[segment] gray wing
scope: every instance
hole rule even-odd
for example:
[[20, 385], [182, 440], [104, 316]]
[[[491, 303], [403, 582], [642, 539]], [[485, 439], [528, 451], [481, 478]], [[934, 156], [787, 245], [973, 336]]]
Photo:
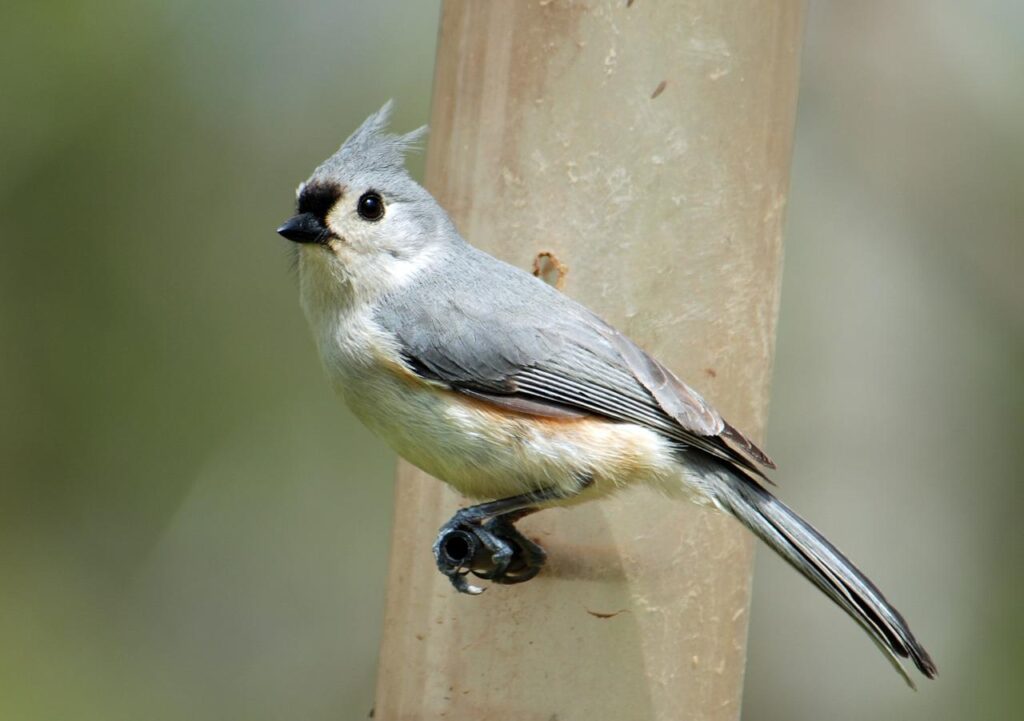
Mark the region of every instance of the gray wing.
[[[376, 320], [396, 336], [407, 364], [419, 375], [503, 408], [540, 416], [592, 415], [646, 426], [685, 446], [699, 449], [764, 477], [752, 460], [773, 468], [770, 458], [730, 425], [698, 394], [622, 334], [577, 303], [532, 276], [468, 247], [468, 253], [446, 264], [444, 272], [427, 273], [401, 291], [381, 299]], [[726, 443], [726, 439], [739, 446], [745, 455]]]

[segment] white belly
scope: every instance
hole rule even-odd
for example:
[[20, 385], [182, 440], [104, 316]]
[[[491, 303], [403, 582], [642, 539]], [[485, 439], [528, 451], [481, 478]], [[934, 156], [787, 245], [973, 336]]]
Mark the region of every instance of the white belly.
[[418, 378], [395, 375], [392, 371], [373, 370], [349, 376], [340, 388], [350, 408], [369, 427], [386, 440], [404, 458], [469, 497], [492, 499], [555, 486], [572, 493], [586, 477], [594, 482], [584, 495], [588, 499], [631, 483], [646, 482], [678, 489], [681, 470], [667, 441], [652, 431], [629, 424], [619, 424], [592, 418], [574, 419], [551, 419], [513, 413], [426, 383]]

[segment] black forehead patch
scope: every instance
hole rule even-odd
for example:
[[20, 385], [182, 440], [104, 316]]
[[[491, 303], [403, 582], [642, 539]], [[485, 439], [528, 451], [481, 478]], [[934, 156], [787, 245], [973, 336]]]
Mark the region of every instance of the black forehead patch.
[[310, 183], [304, 186], [298, 197], [298, 213], [311, 213], [322, 221], [343, 195], [343, 190], [339, 185], [331, 183]]

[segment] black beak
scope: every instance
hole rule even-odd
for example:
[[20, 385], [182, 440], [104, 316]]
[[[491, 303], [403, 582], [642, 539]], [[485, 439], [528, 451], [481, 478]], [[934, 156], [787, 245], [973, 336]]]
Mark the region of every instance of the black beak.
[[310, 213], [300, 213], [287, 220], [277, 231], [283, 237], [296, 243], [323, 243], [330, 237], [330, 233], [321, 219]]

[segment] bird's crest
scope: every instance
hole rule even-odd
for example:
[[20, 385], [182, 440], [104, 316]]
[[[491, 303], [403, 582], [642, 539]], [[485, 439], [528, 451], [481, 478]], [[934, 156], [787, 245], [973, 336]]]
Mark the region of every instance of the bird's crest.
[[326, 164], [338, 163], [350, 167], [355, 166], [364, 171], [374, 171], [403, 169], [405, 154], [418, 148], [419, 144], [426, 135], [428, 128], [424, 126], [405, 134], [396, 134], [387, 132], [394, 105], [393, 100], [388, 100], [379, 110], [369, 116], [360, 126], [342, 145], [337, 153]]

